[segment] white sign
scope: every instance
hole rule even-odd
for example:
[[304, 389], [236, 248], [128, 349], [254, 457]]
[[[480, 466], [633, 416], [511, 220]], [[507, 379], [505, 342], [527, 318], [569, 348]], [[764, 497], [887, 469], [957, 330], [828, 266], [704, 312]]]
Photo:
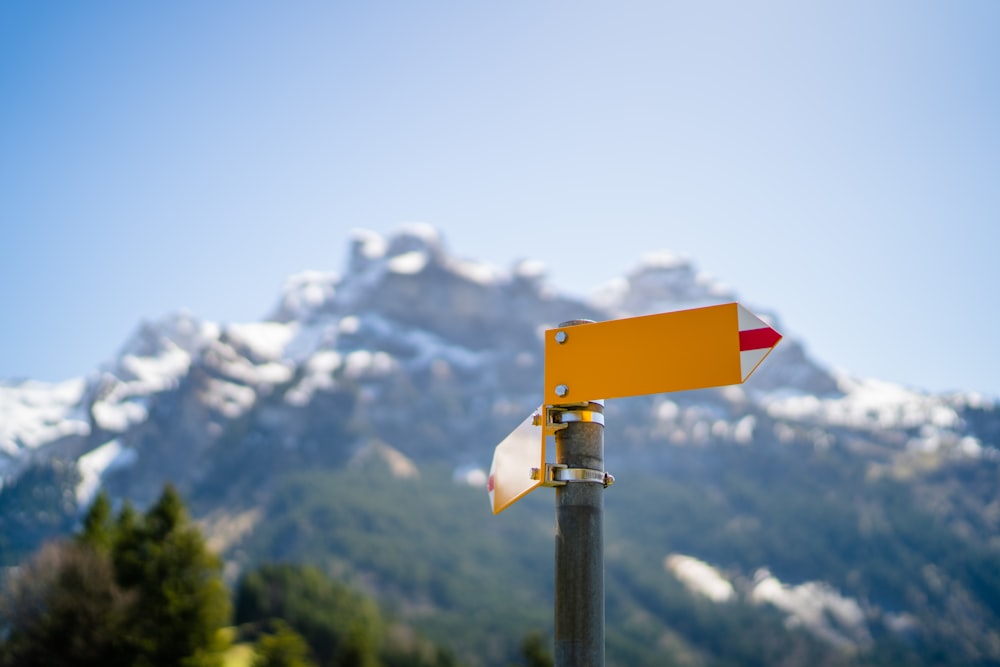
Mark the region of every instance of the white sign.
[[[541, 484], [544, 470], [544, 440], [542, 426], [534, 424], [535, 414], [526, 419], [496, 447], [490, 471], [488, 486], [490, 500], [494, 515], [498, 513], [530, 492]], [[538, 471], [537, 479], [532, 477], [532, 469]]]

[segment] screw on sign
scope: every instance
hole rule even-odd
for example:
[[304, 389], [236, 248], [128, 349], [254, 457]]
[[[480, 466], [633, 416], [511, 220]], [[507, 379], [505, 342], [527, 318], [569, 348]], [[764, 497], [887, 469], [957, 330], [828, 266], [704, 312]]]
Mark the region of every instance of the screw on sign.
[[[539, 486], [556, 486], [555, 667], [600, 667], [604, 666], [603, 491], [613, 477], [603, 469], [603, 399], [687, 390], [744, 383], [782, 338], [779, 333], [737, 302], [715, 306], [604, 322], [572, 321], [545, 332], [545, 361], [542, 405], [495, 448], [488, 486], [491, 508], [497, 514]], [[547, 438], [555, 438], [555, 462], [547, 462]]]

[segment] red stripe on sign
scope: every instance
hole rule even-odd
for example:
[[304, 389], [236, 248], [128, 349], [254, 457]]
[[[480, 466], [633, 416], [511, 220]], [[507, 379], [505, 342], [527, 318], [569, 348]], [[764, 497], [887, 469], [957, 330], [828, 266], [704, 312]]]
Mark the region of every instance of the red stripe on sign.
[[747, 330], [739, 332], [740, 346], [740, 351], [747, 351], [774, 347], [782, 338], [781, 334], [769, 327]]

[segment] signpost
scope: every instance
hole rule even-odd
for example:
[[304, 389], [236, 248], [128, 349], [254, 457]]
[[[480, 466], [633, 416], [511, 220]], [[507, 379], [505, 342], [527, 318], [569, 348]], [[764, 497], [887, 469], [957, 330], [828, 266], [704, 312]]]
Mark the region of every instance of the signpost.
[[[744, 382], [782, 338], [778, 332], [737, 303], [714, 306], [604, 322], [572, 321], [545, 332], [545, 362], [542, 406], [496, 447], [488, 484], [492, 510], [497, 514], [539, 486], [556, 486], [555, 667], [604, 667], [603, 489], [615, 481], [604, 469], [603, 399], [722, 386]], [[555, 440], [555, 462], [547, 461], [547, 439]]]

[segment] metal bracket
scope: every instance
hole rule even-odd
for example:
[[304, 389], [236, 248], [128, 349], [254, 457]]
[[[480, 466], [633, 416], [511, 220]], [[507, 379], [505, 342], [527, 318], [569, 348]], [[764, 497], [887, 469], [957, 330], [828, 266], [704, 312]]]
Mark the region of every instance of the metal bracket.
[[541, 426], [543, 430], [543, 437], [547, 437], [554, 434], [558, 431], [567, 428], [568, 423], [563, 423], [556, 421], [555, 416], [556, 411], [550, 406], [543, 406], [544, 414], [544, 419], [542, 414], [536, 412], [532, 417], [532, 423], [537, 426]]
[[566, 410], [554, 411], [554, 417], [559, 421], [555, 422], [564, 426], [572, 422], [590, 422], [599, 424], [604, 427], [605, 422], [603, 414], [592, 410]]
[[[568, 427], [569, 423], [580, 422], [596, 423], [603, 427], [605, 423], [603, 414], [591, 409], [590, 403], [581, 403], [556, 406], [543, 406], [544, 416], [540, 413], [535, 413], [532, 418], [534, 425], [542, 427], [544, 438]], [[569, 468], [566, 464], [546, 463], [544, 472], [538, 468], [531, 468], [530, 479], [541, 480], [541, 486], [558, 487], [572, 482], [601, 483], [606, 488], [612, 485], [615, 480], [614, 476], [604, 471], [582, 468]]]
[[[556, 406], [544, 405], [544, 421], [541, 414], [537, 413], [533, 416], [533, 424], [542, 426], [546, 436], [553, 435], [557, 431], [564, 429], [569, 423], [578, 422], [587, 422], [596, 423], [604, 426], [605, 422], [603, 414], [592, 409], [590, 403], [581, 403]], [[603, 402], [595, 402], [603, 406]]]
[[[614, 484], [615, 480], [613, 475], [605, 471], [582, 468], [570, 468], [564, 464], [546, 463], [541, 486], [554, 487], [564, 486], [568, 483], [600, 483], [606, 488]], [[534, 468], [531, 472], [531, 479], [538, 479], [542, 476], [540, 469]]]

